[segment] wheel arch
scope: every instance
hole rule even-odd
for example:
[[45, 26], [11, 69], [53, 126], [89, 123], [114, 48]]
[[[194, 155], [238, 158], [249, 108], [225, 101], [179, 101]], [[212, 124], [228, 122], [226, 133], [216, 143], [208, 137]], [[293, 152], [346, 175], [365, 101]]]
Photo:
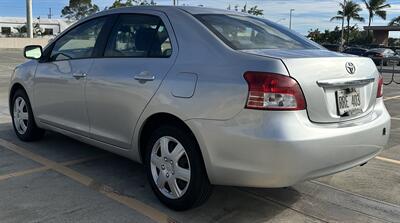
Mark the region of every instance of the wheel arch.
[[157, 128], [159, 126], [170, 124], [178, 126], [188, 132], [193, 138], [197, 144], [200, 151], [203, 167], [206, 172], [208, 178], [208, 175], [203, 153], [199, 142], [191, 128], [180, 118], [172, 114], [162, 112], [164, 113], [157, 113], [150, 116], [144, 121], [142, 126], [139, 132], [138, 143], [139, 149], [138, 149], [141, 162], [144, 163], [145, 157], [144, 159], [145, 154], [146, 144], [147, 141], [151, 135], [153, 129]]
[[10, 115], [11, 113], [12, 99], [16, 91], [20, 89], [24, 91], [28, 97], [29, 101], [30, 100], [29, 96], [25, 88], [21, 83], [17, 82], [15, 83], [14, 83], [10, 89], [9, 94], [9, 105]]

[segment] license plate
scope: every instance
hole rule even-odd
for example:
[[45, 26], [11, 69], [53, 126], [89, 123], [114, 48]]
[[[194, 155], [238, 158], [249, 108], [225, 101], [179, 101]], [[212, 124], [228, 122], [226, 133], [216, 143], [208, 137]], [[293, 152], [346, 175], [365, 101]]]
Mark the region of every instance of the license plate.
[[347, 88], [349, 89], [344, 89], [336, 91], [336, 96], [338, 115], [341, 116], [351, 116], [362, 112], [361, 105], [360, 90], [356, 88]]

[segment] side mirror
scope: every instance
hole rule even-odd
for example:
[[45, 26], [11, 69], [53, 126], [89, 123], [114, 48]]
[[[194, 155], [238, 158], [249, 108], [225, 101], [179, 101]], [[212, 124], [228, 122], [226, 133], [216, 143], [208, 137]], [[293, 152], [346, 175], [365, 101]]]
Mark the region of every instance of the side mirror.
[[24, 48], [24, 57], [28, 59], [33, 59], [37, 60], [41, 58], [42, 56], [43, 50], [41, 46], [37, 45], [29, 45]]

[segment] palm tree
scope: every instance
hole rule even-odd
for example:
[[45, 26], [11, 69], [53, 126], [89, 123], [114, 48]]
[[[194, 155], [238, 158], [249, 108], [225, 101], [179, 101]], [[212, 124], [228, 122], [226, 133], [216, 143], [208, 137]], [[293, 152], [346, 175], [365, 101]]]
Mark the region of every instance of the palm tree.
[[362, 10], [361, 6], [358, 4], [350, 0], [345, 3], [346, 4], [340, 3], [341, 11], [340, 9], [337, 13], [337, 16], [332, 17], [330, 21], [337, 20], [343, 21], [345, 19], [347, 22], [347, 38], [346, 42], [348, 45], [350, 33], [350, 22], [352, 19], [357, 21], [364, 22], [365, 20], [364, 18], [360, 16], [359, 12], [363, 11]]
[[398, 17], [393, 19], [389, 24], [389, 26], [400, 26], [400, 16]]
[[[369, 22], [368, 27], [370, 27], [374, 17], [376, 15], [386, 21], [387, 13], [384, 9], [392, 7], [391, 6], [390, 4], [386, 4], [386, 0], [364, 0], [365, 5], [369, 13]], [[368, 38], [370, 33], [368, 29]]]

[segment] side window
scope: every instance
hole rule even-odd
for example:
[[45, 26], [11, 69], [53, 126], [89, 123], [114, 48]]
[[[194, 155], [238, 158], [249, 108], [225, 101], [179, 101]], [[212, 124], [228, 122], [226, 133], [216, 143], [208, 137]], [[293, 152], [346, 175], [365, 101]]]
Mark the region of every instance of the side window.
[[50, 61], [55, 61], [73, 59], [86, 58], [91, 57], [95, 46], [96, 41], [103, 26], [105, 24], [106, 18], [99, 18], [84, 23], [73, 29], [59, 39], [58, 39], [53, 48], [50, 57]]
[[126, 14], [120, 16], [117, 23], [114, 27], [111, 35], [108, 41], [104, 56], [107, 57], [169, 57], [172, 53], [172, 49], [168, 33], [162, 21], [159, 17], [148, 15], [131, 15]]

